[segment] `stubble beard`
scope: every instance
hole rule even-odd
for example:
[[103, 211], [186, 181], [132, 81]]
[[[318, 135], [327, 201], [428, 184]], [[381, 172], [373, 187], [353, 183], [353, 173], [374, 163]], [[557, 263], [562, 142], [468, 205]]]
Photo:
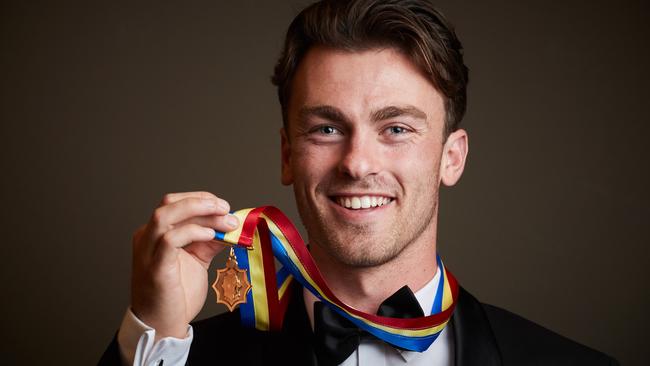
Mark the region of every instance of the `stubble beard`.
[[[435, 219], [438, 205], [438, 185], [432, 182], [435, 186], [434, 192], [419, 192], [414, 195], [411, 204], [416, 206], [409, 217], [405, 217], [403, 213], [410, 211], [405, 208], [387, 228], [378, 227], [378, 224], [357, 225], [349, 223], [341, 230], [337, 230], [335, 226], [317, 207], [307, 208], [310, 204], [297, 196], [299, 213], [304, 226], [307, 230], [311, 245], [317, 245], [336, 261], [346, 266], [359, 268], [380, 266], [397, 258], [406, 248], [417, 240], [431, 224], [431, 221]], [[426, 196], [430, 196], [430, 201], [423, 205], [419, 205], [416, 201]]]

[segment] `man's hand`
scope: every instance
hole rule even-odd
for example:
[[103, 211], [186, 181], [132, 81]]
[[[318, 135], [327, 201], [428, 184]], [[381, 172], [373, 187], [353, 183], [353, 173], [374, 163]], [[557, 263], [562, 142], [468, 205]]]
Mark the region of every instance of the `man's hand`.
[[186, 192], [165, 195], [159, 207], [155, 209], [149, 223], [139, 228], [133, 238], [132, 310], [139, 319], [156, 330], [156, 339], [171, 336], [183, 339], [187, 333], [187, 325], [198, 313], [204, 304], [208, 288], [208, 277], [207, 270], [212, 260], [225, 246], [214, 240], [215, 230], [225, 232], [235, 230], [239, 224], [237, 218], [228, 214], [230, 208], [227, 202], [208, 192]]

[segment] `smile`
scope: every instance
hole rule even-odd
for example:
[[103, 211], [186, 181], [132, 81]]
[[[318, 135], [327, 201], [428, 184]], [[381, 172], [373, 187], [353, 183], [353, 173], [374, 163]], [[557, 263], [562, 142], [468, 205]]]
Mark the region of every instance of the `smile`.
[[356, 196], [334, 197], [333, 199], [336, 203], [345, 208], [354, 210], [365, 209], [383, 206], [393, 201], [393, 199], [389, 197], [377, 196], [371, 196], [366, 195], [362, 196]]

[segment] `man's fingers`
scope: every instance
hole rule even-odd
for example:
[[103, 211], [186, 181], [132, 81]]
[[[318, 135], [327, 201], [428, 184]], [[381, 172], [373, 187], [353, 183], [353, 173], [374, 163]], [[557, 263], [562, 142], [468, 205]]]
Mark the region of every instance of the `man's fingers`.
[[161, 235], [170, 230], [179, 223], [195, 216], [220, 215], [227, 215], [230, 208], [226, 201], [219, 199], [208, 198], [204, 199], [195, 197], [189, 197], [158, 208], [154, 212], [151, 221], [154, 237]]
[[193, 255], [200, 260], [203, 265], [207, 270], [213, 258], [227, 246], [221, 242], [213, 240], [206, 242], [195, 242], [188, 245], [184, 248], [187, 252]]
[[169, 193], [164, 195], [161, 201], [160, 206], [170, 205], [168, 204], [174, 203], [183, 199], [193, 197], [201, 199], [218, 199], [220, 198], [210, 192], [202, 191], [197, 191], [193, 192], [189, 192]]
[[213, 229], [200, 226], [196, 224], [189, 224], [168, 231], [162, 235], [153, 252], [158, 252], [163, 258], [167, 258], [175, 260], [175, 249], [183, 247], [194, 242], [202, 242], [214, 240], [215, 231]]
[[239, 227], [239, 221], [237, 217], [231, 214], [226, 215], [213, 215], [194, 217], [177, 224], [179, 226], [189, 224], [191, 223], [206, 227], [212, 228], [218, 231], [223, 232], [227, 232], [235, 230]]

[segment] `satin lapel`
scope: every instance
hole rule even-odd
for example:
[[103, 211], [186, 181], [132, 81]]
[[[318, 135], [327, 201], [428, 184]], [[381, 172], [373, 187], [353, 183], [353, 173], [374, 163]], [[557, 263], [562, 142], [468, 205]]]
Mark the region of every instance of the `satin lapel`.
[[455, 366], [498, 366], [502, 365], [501, 357], [492, 331], [488, 320], [484, 313], [482, 306], [475, 298], [460, 286], [459, 293], [458, 303], [451, 319], [451, 324], [454, 330], [455, 352]]
[[286, 315], [283, 324], [282, 333], [286, 334], [292, 344], [288, 345], [295, 352], [291, 357], [294, 362], [289, 362], [286, 364], [295, 364], [316, 366], [317, 362], [315, 356], [312, 343], [313, 337], [313, 333], [305, 307], [302, 288], [296, 281], [293, 286], [290, 302], [288, 306]]

